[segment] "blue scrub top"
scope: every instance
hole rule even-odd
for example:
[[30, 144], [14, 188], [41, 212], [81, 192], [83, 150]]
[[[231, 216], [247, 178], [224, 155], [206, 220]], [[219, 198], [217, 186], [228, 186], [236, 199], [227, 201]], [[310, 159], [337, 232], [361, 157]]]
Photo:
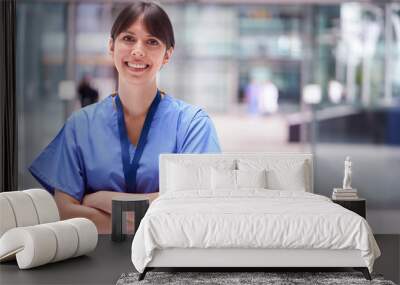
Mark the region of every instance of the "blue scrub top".
[[[72, 114], [55, 138], [39, 155], [33, 162], [29, 169], [32, 175], [52, 194], [55, 188], [66, 193], [78, 200], [82, 200], [84, 195], [103, 190], [108, 191], [126, 192], [125, 182], [121, 157], [121, 147], [118, 126], [118, 113], [113, 97], [110, 95], [101, 102], [88, 106]], [[191, 105], [167, 95], [165, 95], [159, 104], [150, 127], [146, 144], [137, 171], [136, 188], [138, 193], [150, 193], [159, 191], [159, 153], [217, 153], [221, 152], [216, 132], [212, 122], [206, 112], [195, 106]], [[129, 149], [130, 161], [134, 158], [136, 146], [131, 144]]]

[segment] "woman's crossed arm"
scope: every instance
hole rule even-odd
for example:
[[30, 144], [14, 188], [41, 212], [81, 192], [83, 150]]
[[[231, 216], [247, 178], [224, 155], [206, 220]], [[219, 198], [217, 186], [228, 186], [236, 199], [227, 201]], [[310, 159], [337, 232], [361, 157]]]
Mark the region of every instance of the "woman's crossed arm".
[[138, 195], [147, 197], [151, 201], [158, 197], [158, 193], [144, 194], [139, 194], [123, 193], [111, 191], [99, 191], [91, 194], [85, 195], [81, 205], [80, 201], [61, 191], [55, 189], [55, 193], [54, 197], [59, 210], [60, 214], [62, 220], [78, 217], [88, 218], [94, 222], [100, 234], [111, 234], [111, 221], [112, 199], [114, 197], [130, 197], [133, 195]]

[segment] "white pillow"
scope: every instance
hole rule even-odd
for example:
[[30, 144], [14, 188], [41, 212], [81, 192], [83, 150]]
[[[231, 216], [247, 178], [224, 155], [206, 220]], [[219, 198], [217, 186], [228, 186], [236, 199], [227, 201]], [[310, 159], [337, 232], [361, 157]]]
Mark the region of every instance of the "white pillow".
[[236, 170], [237, 182], [237, 187], [238, 189], [245, 188], [267, 188], [267, 173], [266, 169], [261, 169], [263, 170]]
[[305, 191], [310, 188], [307, 176], [309, 175], [307, 166], [308, 160], [288, 159], [241, 159], [237, 161], [239, 170], [252, 170], [250, 171], [266, 169], [267, 171], [267, 188], [274, 190]]
[[272, 170], [268, 171], [267, 176], [268, 184], [268, 188], [274, 190], [302, 191], [306, 192], [307, 187], [304, 172], [304, 170], [300, 168], [295, 168], [297, 169], [293, 169], [287, 170], [284, 174], [282, 171]]
[[236, 170], [224, 169], [220, 169], [212, 168], [211, 171], [211, 189], [214, 190], [222, 189], [229, 190], [236, 190]]
[[210, 175], [211, 167], [201, 166], [186, 166], [182, 164], [170, 163], [169, 162], [167, 171], [168, 175], [167, 180], [167, 187], [168, 191], [181, 191], [199, 189], [210, 189], [210, 185], [211, 179]]
[[267, 178], [265, 169], [261, 170], [231, 170], [219, 169], [211, 168], [211, 186], [212, 190], [237, 190], [243, 188], [267, 188]]

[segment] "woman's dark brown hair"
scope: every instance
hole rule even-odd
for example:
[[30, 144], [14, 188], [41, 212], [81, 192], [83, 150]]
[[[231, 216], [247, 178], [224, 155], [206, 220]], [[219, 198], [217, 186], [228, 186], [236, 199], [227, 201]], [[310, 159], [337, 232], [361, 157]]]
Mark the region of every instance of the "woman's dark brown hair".
[[172, 25], [168, 16], [162, 8], [156, 4], [152, 2], [138, 1], [133, 4], [129, 5], [122, 10], [116, 19], [112, 27], [111, 32], [111, 37], [114, 42], [120, 33], [125, 31], [138, 19], [143, 15], [143, 22], [146, 28], [151, 35], [159, 39], [165, 44], [167, 49], [175, 46], [174, 34], [173, 30]]

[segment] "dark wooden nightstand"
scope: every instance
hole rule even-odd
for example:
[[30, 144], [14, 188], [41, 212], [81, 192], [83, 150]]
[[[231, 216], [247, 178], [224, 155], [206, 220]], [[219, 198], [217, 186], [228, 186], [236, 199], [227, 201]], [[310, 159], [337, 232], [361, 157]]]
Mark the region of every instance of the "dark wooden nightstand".
[[362, 198], [357, 198], [359, 199], [349, 200], [344, 200], [336, 199], [332, 199], [333, 202], [338, 204], [347, 209], [352, 211], [356, 213], [364, 218], [366, 218], [366, 199]]

